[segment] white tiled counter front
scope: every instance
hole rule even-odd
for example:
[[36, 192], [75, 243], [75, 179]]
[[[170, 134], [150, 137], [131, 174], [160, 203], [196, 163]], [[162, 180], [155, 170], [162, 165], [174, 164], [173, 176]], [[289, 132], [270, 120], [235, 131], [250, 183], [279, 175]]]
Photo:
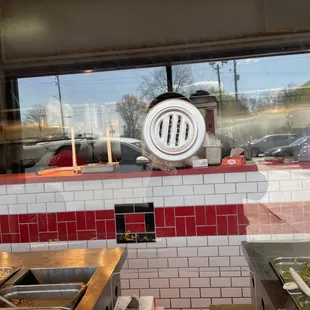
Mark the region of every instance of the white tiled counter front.
[[190, 237], [162, 238], [154, 244], [140, 245], [128, 245], [128, 259], [121, 274], [122, 284], [122, 294], [127, 295], [137, 294], [144, 295], [154, 295], [157, 299], [157, 304], [169, 309], [175, 309], [208, 308], [210, 304], [251, 303], [250, 296], [250, 281], [248, 268], [240, 248], [241, 241], [246, 240], [247, 236], [212, 236], [208, 237]]
[[[30, 251], [73, 248], [114, 247], [125, 246], [115, 243], [114, 204], [146, 203], [154, 203], [155, 213], [159, 210], [173, 209], [177, 218], [177, 211], [185, 208], [183, 219], [189, 218], [196, 222], [193, 236], [180, 236], [177, 225], [163, 228], [160, 236], [157, 228], [156, 242], [150, 243], [128, 244], [129, 254], [121, 275], [123, 295], [139, 294], [144, 295], [153, 295], [158, 298], [158, 305], [170, 309], [208, 308], [209, 304], [242, 303], [250, 303], [250, 293], [248, 268], [240, 250], [241, 240], [268, 240], [301, 239], [308, 238], [310, 214], [310, 169], [288, 169], [248, 172], [241, 172], [145, 177], [67, 181], [0, 185], [0, 197], [1, 251]], [[213, 226], [216, 230], [211, 234], [200, 235], [197, 213], [186, 215], [188, 210], [195, 212], [202, 206], [207, 210], [215, 209], [217, 222]], [[231, 235], [220, 233], [219, 217], [227, 219], [236, 218], [244, 229]], [[259, 205], [275, 214], [284, 218], [285, 223], [281, 225], [274, 220], [273, 215], [268, 213], [268, 232], [261, 230], [261, 220], [266, 218], [266, 214], [261, 215], [257, 210]], [[114, 232], [100, 237], [99, 224], [104, 225]], [[249, 220], [249, 224], [241, 223], [240, 214], [235, 212], [240, 207], [244, 210], [244, 214]], [[52, 229], [49, 223], [42, 225], [42, 220], [45, 216], [55, 218]], [[74, 225], [78, 235], [71, 239], [69, 232], [70, 225]], [[31, 239], [33, 231], [39, 236], [37, 241], [26, 241], [25, 234]], [[64, 226], [67, 234], [63, 240], [58, 239]], [[79, 228], [78, 217], [84, 218], [84, 228]], [[88, 227], [91, 218], [98, 214], [92, 227]], [[280, 230], [286, 226], [293, 227], [293, 231]], [[280, 233], [269, 230], [275, 226]], [[17, 217], [20, 223], [12, 226]], [[269, 223], [270, 218], [275, 222]]]

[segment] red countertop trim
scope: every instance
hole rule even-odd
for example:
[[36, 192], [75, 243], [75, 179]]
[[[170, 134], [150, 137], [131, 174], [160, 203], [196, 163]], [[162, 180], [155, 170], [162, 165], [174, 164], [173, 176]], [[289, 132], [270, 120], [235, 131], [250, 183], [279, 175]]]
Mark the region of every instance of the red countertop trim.
[[[60, 172], [42, 176], [38, 176], [34, 173], [4, 175], [0, 175], [0, 185], [13, 184], [36, 183], [61, 182], [70, 181], [84, 181], [93, 180], [118, 179], [148, 177], [169, 176], [167, 172], [159, 171], [133, 172], [129, 173], [109, 173], [83, 174], [75, 174], [72, 172], [66, 171], [68, 172]], [[250, 172], [256, 171], [277, 170], [300, 169], [310, 169], [310, 162], [304, 162], [306, 163], [282, 164], [274, 164], [260, 163], [257, 165], [254, 163], [249, 163], [243, 166], [228, 167], [226, 166], [212, 166], [201, 168], [186, 168], [178, 170], [178, 175], [195, 175], [206, 174], [227, 173]]]

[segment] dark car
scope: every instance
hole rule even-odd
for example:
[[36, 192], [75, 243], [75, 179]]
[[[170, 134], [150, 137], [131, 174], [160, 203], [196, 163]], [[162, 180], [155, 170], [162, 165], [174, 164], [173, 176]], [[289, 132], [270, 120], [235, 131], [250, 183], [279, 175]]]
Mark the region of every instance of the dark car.
[[307, 137], [303, 137], [299, 138], [290, 144], [285, 146], [272, 148], [268, 150], [264, 153], [265, 160], [267, 161], [271, 161], [274, 159], [289, 157], [293, 157], [294, 160], [298, 160], [298, 155], [301, 149], [302, 148], [306, 145], [310, 144], [310, 136], [305, 136]]
[[310, 160], [310, 143], [308, 144], [306, 144], [301, 147], [299, 151], [298, 157], [298, 161], [301, 162], [309, 162]]
[[296, 140], [297, 136], [298, 135], [290, 134], [275, 134], [271, 135], [268, 135], [263, 137], [259, 139], [256, 139], [251, 142], [251, 145], [252, 157], [256, 157], [263, 153], [272, 148], [279, 147], [291, 144], [292, 142]]

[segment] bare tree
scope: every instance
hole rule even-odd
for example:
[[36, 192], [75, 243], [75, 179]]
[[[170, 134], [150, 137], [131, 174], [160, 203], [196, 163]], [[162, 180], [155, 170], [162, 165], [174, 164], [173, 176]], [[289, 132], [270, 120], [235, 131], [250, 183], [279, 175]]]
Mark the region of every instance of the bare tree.
[[[150, 101], [154, 99], [158, 96], [168, 91], [167, 86], [167, 76], [165, 67], [160, 67], [162, 68], [155, 69], [152, 74], [148, 76], [144, 76], [142, 81], [139, 87], [139, 91], [142, 98]], [[172, 67], [173, 91], [175, 92], [182, 93], [187, 92], [188, 87], [193, 81], [192, 73], [190, 65], [178, 65]]]
[[291, 105], [297, 103], [295, 102], [299, 99], [296, 95], [297, 93], [296, 89], [298, 88], [293, 84], [289, 84], [281, 90], [278, 94], [277, 99], [278, 103], [280, 106], [284, 106], [286, 108], [290, 107]]
[[125, 124], [124, 127], [124, 136], [130, 138], [140, 138], [141, 133], [140, 132], [141, 127], [146, 111], [146, 105], [143, 101], [138, 99], [135, 95], [125, 94], [120, 101], [116, 103], [116, 111], [120, 116], [123, 120]]
[[40, 133], [42, 131], [42, 127], [44, 127], [47, 123], [47, 116], [48, 110], [47, 112], [47, 107], [43, 105], [36, 105], [27, 110], [27, 111], [24, 118], [24, 123], [28, 125], [30, 125], [39, 129]]
[[27, 110], [23, 119], [23, 122], [26, 127], [30, 127], [30, 128], [34, 129], [30, 131], [33, 133], [31, 134], [39, 132], [40, 135], [45, 135], [53, 132], [54, 133], [59, 131], [60, 130], [52, 126], [60, 125], [60, 119], [58, 115], [47, 107], [46, 105], [40, 105], [42, 104], [38, 105], [35, 105]]
[[264, 91], [257, 95], [245, 94], [240, 94], [239, 97], [244, 99], [243, 100], [247, 105], [250, 113], [257, 113], [275, 108], [278, 106], [278, 93], [273, 91]]

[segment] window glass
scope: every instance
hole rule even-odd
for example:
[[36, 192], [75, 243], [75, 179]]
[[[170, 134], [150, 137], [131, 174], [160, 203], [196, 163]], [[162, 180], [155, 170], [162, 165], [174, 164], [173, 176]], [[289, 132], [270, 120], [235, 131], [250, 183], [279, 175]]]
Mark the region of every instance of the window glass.
[[[155, 98], [167, 92], [167, 73], [165, 67], [149, 68], [103, 72], [87, 72], [80, 74], [26, 78], [18, 78], [18, 94], [22, 127], [22, 144], [7, 157], [6, 172], [31, 172], [47, 168], [67, 166], [71, 161], [72, 147], [71, 137], [74, 133], [78, 165], [101, 163], [108, 161], [107, 142], [107, 133], [111, 138], [112, 161], [123, 163], [127, 160], [123, 156], [124, 145], [134, 147], [137, 152], [137, 156], [145, 154], [141, 134], [141, 127], [148, 109], [167, 97], [159, 97], [160, 101], [154, 101]], [[303, 54], [236, 60], [175, 65], [172, 67], [173, 91], [196, 105], [204, 115], [208, 133], [216, 135], [223, 145], [223, 156], [229, 155], [232, 147], [245, 147], [251, 141], [254, 157], [261, 155], [271, 148], [291, 144], [294, 140], [309, 134], [308, 116], [309, 96], [308, 85], [310, 80], [307, 68], [309, 64], [309, 54]], [[166, 166], [169, 160], [158, 165], [159, 170]], [[197, 154], [201, 157], [206, 152], [202, 151]], [[143, 164], [137, 169], [145, 169]]]
[[[177, 77], [174, 90], [189, 96], [200, 90], [207, 91], [216, 103], [216, 111], [217, 119], [215, 126], [215, 133], [232, 138], [234, 146], [242, 146], [249, 142], [258, 143], [263, 139], [278, 146], [282, 143], [288, 144], [292, 142], [288, 136], [278, 136], [266, 139], [265, 135], [286, 134], [295, 134], [292, 139], [307, 135], [309, 120], [309, 85], [310, 81], [309, 70], [309, 54], [292, 55], [278, 56], [225, 61], [186, 64], [173, 66], [173, 72]], [[263, 153], [267, 149], [262, 149], [258, 152]]]
[[[141, 156], [142, 143], [141, 138], [141, 128], [148, 105], [155, 97], [167, 91], [167, 84], [166, 71], [164, 67], [104, 72], [88, 72], [81, 74], [27, 78], [18, 79], [19, 98], [22, 127], [23, 144], [19, 171], [35, 171], [51, 167], [60, 167], [65, 166], [72, 162], [70, 153], [72, 152], [71, 137], [74, 132], [78, 164], [85, 164], [102, 162], [108, 160], [107, 149], [107, 129], [111, 139], [112, 155], [112, 161], [135, 165], [135, 157]], [[137, 167], [131, 168], [136, 171]]]

